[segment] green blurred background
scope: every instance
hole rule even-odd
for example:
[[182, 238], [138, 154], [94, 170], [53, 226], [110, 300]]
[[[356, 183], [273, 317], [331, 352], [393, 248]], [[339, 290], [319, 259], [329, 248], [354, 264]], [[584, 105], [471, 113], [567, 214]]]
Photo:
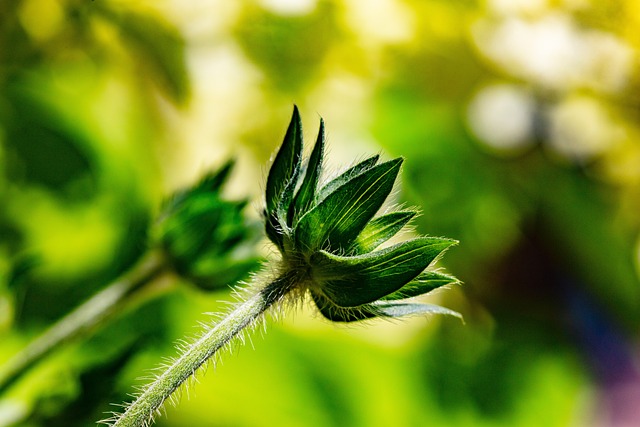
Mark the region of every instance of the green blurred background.
[[[449, 317], [339, 326], [328, 323], [306, 305], [292, 310], [285, 318], [271, 319], [264, 338], [260, 330], [208, 373], [156, 422], [161, 427], [212, 426], [640, 426], [640, 239], [640, 76], [638, 72], [640, 5], [637, 1], [557, 0], [269, 0], [239, 1], [5, 0], [0, 3], [0, 364], [48, 326], [125, 271], [145, 249], [146, 230], [164, 197], [232, 157], [238, 160], [226, 192], [230, 198], [250, 198], [249, 216], [257, 220], [268, 160], [282, 139], [294, 102], [301, 108], [307, 141], [314, 140], [320, 115], [327, 121], [330, 162], [336, 170], [370, 153], [407, 158], [395, 202], [419, 206], [423, 211], [415, 226], [419, 233], [457, 238], [461, 243], [439, 263], [465, 283], [437, 294], [435, 300], [464, 314], [465, 324]], [[48, 357], [0, 399], [0, 426], [87, 426], [104, 417], [165, 357], [175, 355], [174, 341], [198, 333], [194, 326], [234, 298], [226, 291], [207, 293], [183, 285], [124, 312], [104, 328]], [[269, 256], [265, 243], [257, 249]]]

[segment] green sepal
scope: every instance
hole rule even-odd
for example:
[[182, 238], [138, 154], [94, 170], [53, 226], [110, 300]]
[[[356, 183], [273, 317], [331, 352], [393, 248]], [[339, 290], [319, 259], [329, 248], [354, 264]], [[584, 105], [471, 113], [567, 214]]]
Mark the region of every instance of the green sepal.
[[[283, 229], [286, 225], [286, 211], [292, 198], [301, 165], [303, 144], [302, 135], [302, 124], [298, 108], [294, 106], [293, 114], [282, 144], [269, 171], [265, 190], [266, 204], [265, 214], [266, 218], [265, 225], [265, 230], [268, 237], [273, 242], [282, 250], [283, 246]], [[285, 215], [281, 215], [284, 209]]]
[[419, 237], [381, 250], [366, 254], [348, 257], [335, 255], [323, 250], [317, 252], [311, 256], [312, 278], [326, 296], [335, 304], [342, 307], [351, 307], [369, 303], [377, 300], [396, 291], [415, 278], [425, 269], [447, 248], [456, 243], [454, 240], [430, 237]]
[[379, 316], [379, 314], [371, 309], [371, 305], [367, 304], [359, 307], [338, 307], [325, 297], [315, 292], [311, 292], [312, 297], [318, 309], [323, 316], [331, 321], [342, 322], [346, 323], [368, 319]]
[[281, 224], [280, 224], [276, 215], [266, 216], [267, 214], [265, 210], [265, 231], [268, 238], [278, 247], [280, 251], [284, 251], [284, 245], [283, 240], [284, 234], [284, 230]]
[[318, 184], [322, 169], [322, 160], [324, 151], [325, 137], [325, 127], [324, 122], [321, 118], [320, 127], [316, 143], [310, 156], [308, 162], [303, 180], [292, 205], [293, 210], [290, 214], [293, 224], [309, 209], [315, 201]]
[[435, 304], [409, 303], [392, 303], [380, 302], [369, 305], [382, 317], [387, 317], [396, 318], [414, 315], [437, 314], [450, 315], [462, 319], [461, 314], [457, 312]]
[[398, 158], [373, 167], [352, 178], [330, 194], [302, 217], [295, 228], [294, 239], [296, 246], [302, 250], [313, 249], [329, 249], [336, 250], [349, 248], [354, 240], [383, 204], [392, 189], [403, 159]]
[[349, 168], [338, 176], [334, 178], [323, 186], [318, 192], [317, 200], [320, 201], [333, 192], [338, 188], [356, 176], [375, 166], [379, 159], [379, 155], [374, 155], [364, 160]]
[[294, 106], [293, 114], [282, 144], [274, 160], [269, 172], [265, 189], [266, 199], [266, 208], [268, 215], [275, 212], [281, 199], [282, 193], [291, 180], [295, 173], [296, 168], [300, 166], [302, 155], [302, 125], [298, 107]]
[[340, 307], [332, 304], [330, 300], [319, 294], [312, 292], [312, 297], [318, 309], [323, 316], [331, 321], [348, 323], [358, 321], [370, 319], [378, 317], [385, 318], [396, 318], [415, 315], [438, 314], [449, 315], [460, 318], [463, 318], [459, 313], [441, 306], [432, 304], [412, 303], [399, 303], [379, 302], [353, 307]]
[[412, 211], [396, 211], [373, 219], [369, 222], [358, 236], [352, 246], [347, 252], [355, 254], [364, 254], [372, 251], [398, 233], [418, 212]]
[[301, 165], [296, 165], [292, 176], [282, 192], [280, 201], [279, 201], [275, 216], [276, 216], [282, 228], [287, 231], [291, 229], [293, 218], [293, 203], [295, 191], [301, 172]]
[[428, 293], [436, 289], [447, 285], [460, 283], [458, 279], [449, 275], [433, 271], [425, 271], [397, 291], [382, 298], [384, 300], [397, 300], [415, 297], [421, 295]]

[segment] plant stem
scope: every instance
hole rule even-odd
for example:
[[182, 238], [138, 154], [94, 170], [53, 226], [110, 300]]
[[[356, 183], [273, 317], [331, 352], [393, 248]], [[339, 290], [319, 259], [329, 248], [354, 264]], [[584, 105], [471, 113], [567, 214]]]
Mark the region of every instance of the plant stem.
[[57, 322], [8, 361], [0, 370], [0, 394], [6, 390], [34, 365], [55, 349], [81, 335], [97, 325], [114, 313], [129, 296], [165, 272], [167, 264], [161, 253], [157, 251], [152, 251], [147, 254], [125, 275], [102, 290]]
[[143, 391], [132, 403], [128, 405], [124, 413], [116, 415], [115, 419], [106, 421], [111, 427], [139, 427], [148, 425], [154, 414], [179, 386], [195, 373], [206, 361], [247, 327], [253, 324], [268, 308], [282, 300], [296, 285], [296, 279], [291, 276], [283, 276], [270, 283], [247, 300], [241, 303], [225, 317], [210, 329], [206, 330], [200, 338], [186, 349], [182, 353], [170, 366], [150, 384]]

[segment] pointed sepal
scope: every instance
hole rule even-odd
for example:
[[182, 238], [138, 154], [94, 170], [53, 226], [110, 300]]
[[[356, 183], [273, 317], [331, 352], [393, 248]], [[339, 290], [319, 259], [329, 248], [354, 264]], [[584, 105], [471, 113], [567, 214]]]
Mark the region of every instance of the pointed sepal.
[[327, 298], [319, 294], [312, 292], [312, 296], [313, 300], [321, 314], [330, 321], [347, 323], [375, 318], [396, 318], [412, 316], [436, 314], [441, 315], [450, 315], [462, 319], [462, 316], [457, 312], [435, 304], [383, 302], [376, 302], [354, 307], [340, 307], [335, 305]]
[[374, 155], [364, 160], [349, 168], [323, 186], [318, 192], [317, 200], [320, 201], [324, 199], [328, 195], [335, 191], [336, 189], [344, 184], [354, 177], [370, 169], [377, 164], [380, 155]]
[[397, 300], [410, 298], [425, 294], [444, 286], [461, 283], [458, 279], [452, 276], [442, 273], [434, 271], [425, 271], [397, 291], [382, 298], [384, 300]]
[[370, 308], [369, 304], [357, 307], [340, 307], [335, 305], [327, 298], [320, 294], [311, 291], [311, 293], [314, 302], [322, 315], [329, 320], [339, 322], [345, 322], [345, 323], [369, 319], [378, 316], [379, 314]]
[[380, 208], [391, 191], [398, 174], [403, 159], [399, 158], [373, 167], [352, 178], [330, 194], [302, 217], [295, 228], [294, 239], [297, 247], [303, 250], [312, 249], [345, 250], [351, 246], [354, 240]]
[[[265, 229], [267, 235], [282, 251], [283, 243], [283, 230], [286, 225], [286, 213], [289, 204], [292, 199], [301, 165], [303, 144], [302, 135], [302, 125], [298, 107], [294, 106], [293, 114], [282, 144], [273, 162], [268, 175], [265, 192], [266, 203], [265, 214], [266, 218]], [[281, 215], [284, 209], [285, 215]]]
[[457, 312], [441, 306], [433, 304], [411, 303], [391, 303], [382, 302], [378, 303], [370, 304], [379, 314], [382, 317], [387, 317], [394, 318], [411, 316], [435, 314], [453, 316], [462, 319], [461, 314]]
[[314, 282], [321, 286], [323, 294], [335, 304], [342, 307], [352, 307], [372, 302], [396, 291], [419, 275], [425, 269], [444, 251], [456, 242], [452, 240], [432, 237], [420, 237], [377, 251], [368, 254], [349, 257], [335, 255], [325, 251], [318, 251], [311, 258], [312, 275]]
[[412, 211], [396, 211], [373, 219], [369, 222], [358, 236], [352, 247], [346, 252], [356, 254], [362, 254], [370, 252], [397, 234], [418, 212]]
[[314, 147], [308, 161], [304, 177], [300, 187], [296, 195], [292, 206], [293, 210], [289, 214], [292, 218], [291, 223], [295, 223], [306, 211], [310, 209], [316, 199], [318, 184], [322, 170], [322, 161], [324, 152], [325, 138], [325, 127], [324, 122], [321, 118], [319, 133]]

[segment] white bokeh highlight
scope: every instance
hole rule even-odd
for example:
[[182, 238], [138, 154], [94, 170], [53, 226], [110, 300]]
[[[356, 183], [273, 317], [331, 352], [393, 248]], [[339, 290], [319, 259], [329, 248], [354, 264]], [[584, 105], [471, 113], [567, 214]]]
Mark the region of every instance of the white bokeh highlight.
[[598, 101], [590, 97], [576, 95], [565, 100], [552, 107], [548, 112], [549, 136], [548, 140], [550, 149], [566, 158], [579, 161], [588, 160], [610, 149], [615, 145], [623, 141], [626, 136], [624, 128], [619, 124], [608, 110]]
[[496, 84], [482, 89], [474, 96], [469, 105], [467, 112], [468, 124], [475, 135], [483, 142], [491, 148], [502, 151], [518, 151], [531, 145], [533, 140], [533, 131], [535, 110], [536, 106], [533, 98], [527, 90], [517, 85], [507, 84]]

